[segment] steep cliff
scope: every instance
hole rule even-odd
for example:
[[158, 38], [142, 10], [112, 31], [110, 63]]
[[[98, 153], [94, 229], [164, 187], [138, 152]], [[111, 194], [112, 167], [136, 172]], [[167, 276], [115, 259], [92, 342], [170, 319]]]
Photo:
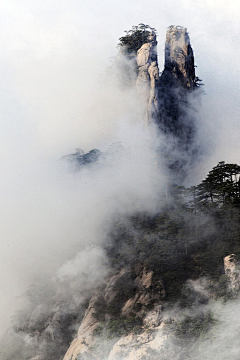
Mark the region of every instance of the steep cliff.
[[138, 73], [137, 80], [136, 84], [140, 93], [142, 97], [146, 102], [147, 109], [146, 114], [147, 122], [151, 122], [152, 120], [157, 119], [159, 111], [158, 106], [158, 97], [159, 75], [159, 71], [157, 59], [157, 47], [156, 34], [152, 31], [149, 35], [147, 39], [148, 42], [143, 45], [137, 52], [137, 59]]
[[[185, 300], [189, 306], [182, 306], [180, 302], [171, 308], [165, 300], [165, 292], [161, 281], [154, 279], [154, 273], [141, 267], [138, 277], [133, 271], [134, 283], [136, 287], [134, 296], [128, 298], [121, 299], [121, 295], [128, 272], [124, 269], [110, 278], [102, 294], [99, 293], [91, 299], [83, 321], [79, 329], [77, 338], [71, 344], [63, 360], [91, 360], [95, 359], [102, 360], [153, 360], [164, 359], [179, 360], [192, 357], [191, 353], [197, 342], [200, 347], [199, 336], [210, 331], [217, 321], [211, 311], [214, 301], [219, 297], [213, 281], [205, 278], [187, 282]], [[233, 259], [233, 254], [224, 258], [225, 270], [230, 288], [234, 282], [234, 294], [237, 295], [235, 276], [232, 280], [232, 272], [236, 273], [236, 263], [229, 265], [229, 259]], [[113, 305], [118, 308], [118, 313], [114, 316], [111, 307]], [[102, 295], [104, 301], [98, 301]], [[102, 311], [101, 318], [98, 311]], [[124, 321], [127, 321], [123, 330]], [[117, 306], [113, 303], [117, 301]]]
[[161, 76], [162, 82], [167, 81], [172, 83], [177, 79], [177, 83], [188, 89], [192, 89], [196, 86], [195, 81], [195, 76], [194, 57], [192, 48], [190, 43], [190, 39], [188, 34], [187, 29], [180, 26], [171, 26], [167, 31], [166, 37], [165, 50], [165, 65], [164, 70]]
[[[180, 109], [183, 104], [183, 99], [186, 99], [186, 90], [192, 90], [197, 87], [197, 83], [195, 73], [194, 57], [187, 29], [180, 26], [172, 26], [167, 30], [165, 48], [165, 60], [164, 69], [159, 77], [159, 71], [157, 57], [157, 47], [156, 34], [152, 31], [149, 35], [146, 42], [137, 52], [137, 61], [138, 69], [137, 86], [145, 90], [145, 96], [148, 103], [147, 108], [147, 118], [148, 122], [155, 121], [161, 125], [165, 125], [164, 131], [177, 134], [177, 130], [169, 123], [175, 122], [175, 127], [178, 127], [176, 122], [183, 114]], [[163, 117], [168, 117], [167, 121]]]
[[189, 98], [190, 92], [196, 89], [194, 60], [193, 51], [190, 44], [190, 40], [186, 29], [178, 26], [179, 27], [170, 27], [167, 32], [165, 47], [165, 62], [164, 69], [160, 77], [159, 90], [159, 95], [158, 99], [159, 103], [159, 111], [158, 123], [161, 130], [165, 133], [175, 137], [178, 147], [189, 153], [189, 151], [193, 142], [196, 129], [195, 128], [195, 122], [189, 110]]
[[168, 167], [178, 179], [183, 179], [186, 174], [186, 169], [195, 158], [198, 151], [194, 141], [196, 137], [196, 122], [191, 99], [194, 91], [194, 97], [201, 94], [195, 90], [199, 87], [199, 80], [195, 74], [194, 56], [188, 33], [186, 28], [179, 26], [172, 26], [167, 29], [165, 48], [165, 60], [163, 72], [159, 72], [157, 57], [157, 44], [155, 31], [150, 33], [145, 44], [137, 51], [137, 86], [140, 96], [141, 102], [146, 104], [146, 120], [148, 124], [153, 123], [157, 124], [160, 130], [168, 139], [169, 146], [162, 149], [162, 153]]
[[[95, 358], [100, 359], [109, 355], [109, 359], [114, 359], [119, 347], [119, 343], [124, 339], [125, 345], [128, 343], [125, 339], [128, 333], [139, 334], [151, 327], [159, 326], [162, 306], [162, 302], [165, 296], [165, 292], [161, 280], [154, 278], [153, 273], [140, 266], [133, 271], [123, 269], [119, 271], [108, 280], [106, 286], [91, 299], [83, 320], [78, 332], [77, 338], [73, 340], [63, 360], [75, 360], [79, 358]], [[102, 343], [105, 338], [105, 344]]]

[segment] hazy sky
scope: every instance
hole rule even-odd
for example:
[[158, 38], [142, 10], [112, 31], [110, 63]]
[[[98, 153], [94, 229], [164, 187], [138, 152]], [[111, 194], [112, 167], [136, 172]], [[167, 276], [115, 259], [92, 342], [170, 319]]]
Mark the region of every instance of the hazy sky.
[[[205, 93], [202, 100], [202, 110], [199, 116], [201, 138], [205, 139], [211, 151], [199, 171], [196, 182], [205, 176], [207, 171], [219, 161], [240, 162], [239, 142], [240, 136], [239, 116], [240, 112], [240, 76], [239, 72], [240, 46], [239, 0], [179, 0], [119, 1], [33, 0], [24, 1], [2, 0], [0, 6], [1, 14], [0, 33], [0, 109], [1, 113], [0, 128], [1, 204], [0, 271], [1, 302], [0, 323], [6, 324], [15, 306], [15, 299], [23, 290], [29, 280], [31, 272], [43, 271], [45, 264], [53, 262], [53, 269], [75, 252], [68, 247], [77, 243], [81, 230], [77, 216], [81, 209], [81, 195], [75, 181], [66, 178], [56, 164], [58, 159], [80, 147], [87, 151], [93, 148], [103, 148], [114, 141], [121, 139], [117, 134], [125, 117], [129, 116], [135, 103], [128, 100], [128, 96], [110, 88], [103, 90], [99, 82], [112, 57], [116, 55], [118, 39], [127, 30], [141, 22], [156, 28], [158, 32], [158, 49], [160, 70], [163, 70], [163, 56], [166, 28], [171, 25], [182, 25], [188, 29], [195, 57], [197, 75], [203, 80]], [[150, 181], [150, 177], [145, 179], [150, 189], [155, 189], [156, 178]], [[145, 187], [139, 183], [139, 190]], [[145, 196], [152, 196], [147, 190]]]
[[[238, 142], [239, 88], [239, 65], [238, 67], [240, 36], [239, 13], [237, 0], [223, 1], [204, 0], [156, 1], [100, 1], [91, 0], [86, 2], [70, 0], [66, 1], [21, 1], [3, 0], [0, 5], [1, 13], [1, 103], [1, 143], [5, 151], [7, 146], [27, 146], [26, 141], [31, 142], [34, 138], [34, 148], [38, 147], [53, 151], [58, 155], [79, 146], [90, 149], [93, 143], [102, 141], [113, 130], [114, 122], [112, 114], [107, 118], [86, 117], [86, 103], [91, 107], [102, 106], [93, 104], [90, 99], [95, 97], [97, 80], [109, 63], [109, 59], [116, 54], [118, 39], [124, 31], [141, 22], [148, 24], [158, 30], [158, 48], [160, 69], [163, 69], [163, 53], [166, 30], [167, 26], [174, 24], [187, 27], [194, 51], [198, 75], [204, 82], [206, 95], [203, 101], [205, 118], [203, 122], [214, 123], [214, 136], [220, 136], [222, 153], [219, 160], [237, 161], [236, 148]], [[216, 126], [223, 130], [220, 135]], [[226, 134], [232, 138], [226, 140]]]

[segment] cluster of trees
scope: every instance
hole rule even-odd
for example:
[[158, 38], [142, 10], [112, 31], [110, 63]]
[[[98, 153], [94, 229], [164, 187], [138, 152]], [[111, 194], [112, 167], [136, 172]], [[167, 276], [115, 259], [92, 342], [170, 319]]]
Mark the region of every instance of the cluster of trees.
[[236, 205], [236, 206], [240, 205], [240, 166], [236, 164], [227, 164], [223, 161], [217, 164], [209, 173], [206, 178], [198, 186], [190, 188], [190, 191], [193, 195], [194, 199], [194, 203], [195, 209], [204, 206], [209, 205], [209, 203], [213, 204], [217, 206], [229, 204]]
[[163, 281], [167, 294], [167, 298], [174, 301], [181, 297], [183, 287], [187, 279], [196, 279], [202, 276], [207, 276], [217, 283], [216, 290], [222, 296], [227, 287], [224, 275], [223, 258], [234, 252], [240, 259], [240, 166], [233, 164], [220, 163], [212, 169], [207, 176], [197, 187], [187, 188], [172, 185], [169, 189], [168, 199], [159, 214], [152, 216], [145, 214], [137, 214], [127, 219], [117, 219], [110, 234], [111, 241], [107, 247], [107, 251], [113, 266], [121, 267], [126, 266], [132, 267], [139, 263], [143, 264], [154, 271]]
[[141, 47], [141, 46], [147, 42], [147, 39], [151, 31], [154, 31], [156, 34], [156, 29], [142, 23], [140, 23], [140, 24], [136, 26], [132, 26], [132, 29], [127, 31], [125, 29], [125, 35], [119, 38], [119, 42], [118, 46], [124, 54], [128, 56], [128, 57], [135, 56], [137, 52]]

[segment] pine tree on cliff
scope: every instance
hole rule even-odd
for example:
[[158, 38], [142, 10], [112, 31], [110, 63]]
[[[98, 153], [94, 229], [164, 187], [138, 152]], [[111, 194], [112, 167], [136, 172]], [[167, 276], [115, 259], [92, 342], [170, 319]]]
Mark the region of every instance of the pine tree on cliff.
[[147, 39], [151, 31], [155, 31], [156, 33], [156, 30], [148, 25], [146, 25], [142, 23], [140, 23], [140, 24], [136, 26], [132, 26], [132, 29], [127, 31], [125, 30], [126, 35], [123, 36], [119, 38], [120, 43], [119, 41], [118, 47], [120, 48], [121, 52], [131, 58], [136, 56], [137, 52], [141, 47], [141, 46], [147, 42]]

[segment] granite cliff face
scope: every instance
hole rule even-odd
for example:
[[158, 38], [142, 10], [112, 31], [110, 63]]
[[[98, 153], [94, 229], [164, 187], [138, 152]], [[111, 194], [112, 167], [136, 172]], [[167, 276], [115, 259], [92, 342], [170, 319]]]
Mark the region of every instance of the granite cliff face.
[[186, 29], [182, 27], [176, 26], [169, 28], [166, 35], [165, 52], [165, 62], [164, 69], [161, 75], [160, 80], [158, 94], [159, 110], [158, 123], [161, 130], [165, 133], [175, 137], [178, 148], [181, 148], [190, 155], [189, 150], [193, 142], [196, 130], [195, 127], [194, 119], [189, 112], [189, 96], [193, 90], [197, 87], [196, 82], [193, 51], [190, 42], [189, 36]]
[[[165, 48], [165, 68], [162, 75], [162, 81], [165, 76], [171, 76], [175, 79], [184, 87], [188, 89], [193, 89], [195, 85], [195, 72], [193, 51], [190, 43], [190, 39], [188, 34], [187, 29], [179, 26], [172, 26], [167, 30]], [[170, 73], [167, 75], [166, 73]]]
[[[149, 338], [147, 330], [160, 326], [161, 320], [161, 314], [162, 304], [165, 297], [165, 292], [161, 280], [154, 278], [153, 271], [147, 271], [145, 267], [139, 266], [134, 271], [130, 271], [123, 269], [111, 277], [107, 282], [104, 288], [100, 291], [91, 299], [83, 320], [79, 328], [77, 338], [73, 340], [63, 360], [90, 359], [102, 359], [106, 357], [110, 360], [116, 359], [119, 356], [123, 356], [121, 347], [125, 346], [128, 352], [131, 353], [130, 345], [135, 337], [135, 332], [141, 334], [140, 338]], [[120, 328], [128, 318], [132, 320], [126, 325], [131, 335], [124, 335], [119, 337]], [[108, 332], [108, 327], [111, 327], [114, 323], [118, 323], [118, 328], [114, 328], [110, 336]], [[106, 343], [104, 347], [102, 336], [105, 336]], [[124, 289], [124, 286], [128, 288], [127, 293]], [[105, 322], [106, 328], [101, 328]]]
[[152, 31], [148, 37], [148, 42], [145, 44], [138, 50], [137, 55], [138, 75], [136, 84], [140, 93], [142, 97], [146, 102], [147, 106], [146, 116], [147, 122], [151, 122], [155, 118], [156, 120], [159, 112], [158, 105], [158, 98], [159, 76], [159, 71], [157, 59], [157, 47], [156, 34]]
[[[166, 299], [166, 293], [161, 279], [142, 265], [138, 264], [131, 271], [123, 268], [107, 278], [103, 280], [103, 284], [92, 297], [89, 302], [82, 319], [74, 317], [67, 321], [63, 306], [56, 299], [51, 308], [37, 306], [30, 315], [30, 321], [25, 326], [25, 341], [36, 355], [29, 360], [48, 360], [52, 359], [75, 360], [156, 360], [160, 358], [174, 360], [191, 359], [191, 349], [195, 342], [193, 334], [195, 324], [197, 330], [204, 324], [204, 329], [211, 328], [211, 318], [209, 314], [208, 302], [218, 298], [218, 293], [214, 287], [214, 282], [206, 278], [195, 280], [189, 280], [186, 285], [186, 300], [191, 307], [187, 310], [176, 305], [169, 309]], [[234, 253], [223, 258], [223, 262], [229, 295], [234, 298], [238, 295], [240, 287], [239, 264]], [[73, 334], [70, 329], [80, 323], [76, 336], [71, 343], [63, 358], [61, 346], [67, 346], [62, 343], [64, 334], [70, 341], [69, 333]], [[188, 325], [192, 320], [191, 333], [185, 333]], [[53, 355], [45, 350], [55, 346]], [[76, 308], [74, 313], [80, 310]], [[56, 352], [59, 348], [59, 356]]]
[[[92, 298], [86, 311], [85, 316], [79, 329], [77, 338], [71, 344], [63, 360], [91, 360], [95, 359], [118, 360], [156, 360], [160, 358], [176, 360], [191, 358], [190, 352], [195, 340], [188, 334], [186, 342], [184, 326], [191, 321], [196, 323], [197, 328], [201, 327], [201, 323], [205, 323], [205, 327], [211, 328], [211, 319], [207, 302], [210, 302], [218, 296], [214, 289], [214, 283], [209, 279], [190, 280], [187, 284], [188, 299], [191, 303], [191, 309], [188, 313], [184, 310], [176, 306], [169, 312], [164, 311], [165, 303], [165, 292], [161, 280], [154, 277], [154, 273], [141, 266], [139, 266], [132, 272], [135, 294], [121, 301], [121, 294], [122, 288], [117, 286], [126, 282], [126, 276], [130, 274], [127, 270], [123, 269], [109, 279], [101, 296], [100, 292]], [[102, 295], [105, 303], [101, 302], [102, 309], [110, 309], [116, 300], [120, 303], [118, 318], [130, 318], [134, 315], [138, 320], [138, 326], [133, 326], [120, 336], [117, 332], [112, 337], [101, 327], [101, 323], [113, 321], [112, 315], [106, 311], [102, 320], [96, 319], [100, 304], [99, 299]], [[239, 270], [234, 254], [224, 257], [224, 267], [229, 286], [229, 292], [236, 295], [239, 291]]]
[[[160, 76], [157, 58], [157, 47], [156, 34], [152, 31], [148, 37], [148, 42], [143, 45], [137, 52], [138, 75], [136, 85], [144, 94], [147, 105], [147, 122], [156, 121], [160, 126], [164, 123], [164, 130], [167, 132], [175, 133], [174, 128], [167, 121], [171, 123], [179, 118], [181, 114], [179, 103], [186, 94], [186, 90], [193, 90], [196, 86], [196, 81], [194, 61], [193, 51], [190, 43], [190, 39], [186, 28], [178, 26], [172, 26], [167, 30], [165, 48], [165, 66]], [[166, 121], [163, 117], [169, 117]], [[175, 122], [175, 127], [178, 125]]]
[[194, 90], [198, 87], [198, 79], [195, 75], [194, 57], [187, 29], [180, 26], [172, 26], [167, 30], [165, 48], [165, 61], [164, 68], [161, 72], [158, 66], [157, 55], [157, 47], [156, 34], [152, 31], [148, 38], [148, 42], [141, 46], [137, 53], [138, 76], [136, 84], [140, 94], [141, 101], [146, 104], [146, 120], [148, 124], [153, 123], [157, 125], [161, 132], [167, 136], [171, 145], [163, 150], [164, 158], [168, 159], [166, 164], [175, 176], [178, 175], [180, 180], [185, 177], [186, 169], [190, 162], [194, 161], [197, 151], [194, 141], [196, 137], [196, 122], [193, 113], [190, 109], [192, 107], [190, 99]]

